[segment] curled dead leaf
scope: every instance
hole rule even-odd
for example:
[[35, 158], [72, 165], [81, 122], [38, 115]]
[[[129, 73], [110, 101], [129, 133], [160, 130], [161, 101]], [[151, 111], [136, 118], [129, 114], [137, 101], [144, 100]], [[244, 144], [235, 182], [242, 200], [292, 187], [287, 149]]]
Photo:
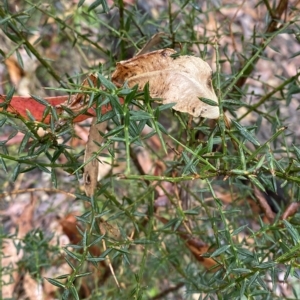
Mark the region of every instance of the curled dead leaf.
[[265, 197], [263, 192], [255, 186], [253, 186], [253, 188], [254, 194], [258, 201], [261, 207], [264, 212], [268, 222], [272, 223], [274, 220], [276, 216], [276, 215], [272, 210], [270, 206]]
[[219, 118], [219, 107], [200, 101], [199, 97], [209, 99], [218, 104], [217, 97], [212, 85], [212, 71], [209, 65], [200, 58], [191, 56], [180, 56], [176, 58], [170, 56], [177, 52], [172, 49], [163, 49], [135, 57], [131, 59], [117, 63], [116, 69], [112, 76], [112, 80], [117, 86], [121, 86], [127, 81], [130, 88], [138, 84], [140, 90], [142, 90], [148, 81], [151, 98], [161, 98], [163, 104], [176, 103], [173, 107], [175, 110], [190, 114], [194, 117], [203, 117], [213, 119]]
[[285, 220], [290, 217], [296, 214], [298, 210], [300, 207], [300, 203], [298, 202], [293, 202], [289, 204], [285, 210], [281, 217], [282, 220]]

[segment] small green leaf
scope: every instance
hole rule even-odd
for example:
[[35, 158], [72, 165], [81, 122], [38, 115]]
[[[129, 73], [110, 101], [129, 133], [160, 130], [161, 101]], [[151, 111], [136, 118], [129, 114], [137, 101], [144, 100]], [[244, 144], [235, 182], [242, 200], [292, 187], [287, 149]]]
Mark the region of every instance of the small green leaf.
[[240, 160], [242, 167], [243, 170], [246, 170], [246, 164], [244, 152], [243, 148], [241, 144], [239, 144], [239, 154]]
[[114, 250], [123, 254], [129, 254], [131, 253], [127, 250], [120, 248], [113, 248]]
[[283, 222], [287, 230], [291, 236], [293, 240], [295, 246], [296, 245], [299, 243], [300, 239], [300, 237], [297, 231], [288, 221], [284, 220], [283, 221]]
[[100, 79], [101, 84], [105, 86], [108, 90], [113, 91], [117, 90], [116, 89], [116, 86], [110, 81], [103, 76], [102, 74], [98, 73], [97, 73], [99, 81]]
[[239, 233], [245, 229], [248, 225], [244, 225], [236, 229], [232, 232], [232, 236], [239, 234]]
[[5, 102], [9, 103], [12, 98], [14, 93], [15, 93], [15, 88], [14, 87], [10, 87], [12, 88], [7, 92]]
[[62, 274], [64, 275], [60, 275], [55, 278], [57, 279], [65, 279], [69, 277], [69, 274]]
[[251, 175], [248, 176], [248, 177], [252, 183], [256, 186], [261, 190], [265, 192], [265, 188], [263, 186], [255, 176]]
[[165, 104], [161, 105], [158, 107], [159, 111], [168, 110], [166, 109], [170, 109], [177, 103], [167, 103], [169, 104]]
[[214, 257], [218, 256], [226, 251], [230, 248], [230, 245], [225, 245], [221, 247], [215, 251], [210, 255], [210, 257]]
[[267, 262], [265, 263], [261, 263], [256, 265], [255, 267], [258, 269], [269, 269], [277, 265], [276, 264], [275, 262]]
[[199, 97], [199, 100], [202, 102], [211, 106], [218, 106], [218, 103], [210, 99], [205, 98], [203, 97]]
[[265, 155], [263, 155], [260, 159], [258, 163], [257, 164], [256, 163], [255, 170], [259, 170], [263, 164], [265, 159]]
[[9, 17], [4, 18], [1, 20], [0, 21], [0, 25], [2, 25], [7, 22], [7, 21], [11, 19], [11, 16], [7, 16]]
[[21, 164], [18, 163], [14, 169], [12, 176], [12, 181], [14, 182], [17, 178], [20, 172], [20, 170]]
[[26, 109], [26, 113], [30, 121], [35, 122], [35, 118], [32, 114], [30, 110]]
[[81, 261], [82, 257], [82, 255], [77, 253], [75, 253], [71, 251], [66, 248], [64, 248], [64, 250], [66, 253], [68, 255], [74, 259], [78, 261]]
[[85, 272], [87, 273], [76, 274], [76, 278], [85, 277], [90, 275], [94, 273], [90, 272]]
[[[0, 127], [1, 127], [6, 123], [8, 119], [6, 115], [4, 118], [0, 120]], [[3, 140], [2, 141], [3, 143]]]
[[246, 128], [242, 126], [237, 122], [233, 120], [232, 121], [232, 122], [235, 126], [240, 134], [246, 139], [255, 145], [260, 146], [260, 144], [254, 137]]
[[91, 247], [93, 245], [100, 243], [100, 242], [103, 238], [105, 235], [102, 235], [100, 236], [93, 241], [93, 242], [88, 245], [88, 247]]
[[129, 111], [130, 115], [130, 120], [133, 121], [140, 121], [144, 120], [153, 119], [153, 118], [149, 113], [142, 111]]
[[107, 4], [106, 0], [102, 0], [102, 6], [105, 13], [108, 13], [109, 12], [109, 8]]
[[61, 288], [66, 288], [64, 287], [66, 286], [57, 280], [50, 278], [44, 278], [53, 285], [58, 287]]
[[93, 263], [97, 263], [105, 260], [107, 258], [103, 257], [87, 257], [86, 260]]
[[100, 257], [104, 258], [114, 249], [111, 248], [109, 248], [103, 252], [102, 253]]
[[192, 209], [184, 211], [184, 214], [187, 215], [199, 215], [199, 211]]
[[75, 286], [72, 285], [70, 288], [70, 292], [71, 292], [75, 300], [80, 300], [78, 293], [75, 287]]
[[24, 70], [24, 65], [22, 57], [19, 52], [18, 50], [15, 51], [17, 58], [17, 60], [22, 69]]
[[107, 137], [113, 136], [124, 130], [124, 125], [121, 125], [114, 128], [114, 129], [109, 131], [109, 132], [102, 137], [107, 138], [109, 138]]
[[295, 154], [299, 162], [300, 162], [300, 149], [294, 145], [293, 144], [294, 151], [295, 149]]
[[39, 165], [36, 166], [42, 171], [46, 173], [51, 174], [51, 171], [46, 167], [39, 164]]
[[23, 138], [21, 142], [18, 150], [18, 154], [20, 155], [24, 150], [26, 146], [27, 145], [30, 138], [31, 137], [32, 137], [31, 133], [30, 132], [26, 132], [26, 133]]
[[[68, 257], [69, 256], [65, 256], [65, 259], [66, 261], [73, 271], [77, 269], [76, 268], [73, 264]], [[57, 278], [60, 279], [60, 277]]]
[[0, 163], [2, 166], [5, 172], [6, 174], [7, 172], [7, 167], [5, 162], [3, 158], [1, 156], [0, 158]]
[[31, 97], [41, 104], [47, 106], [45, 107], [50, 106], [49, 102], [48, 102], [44, 99], [40, 97], [35, 95], [31, 95]]
[[236, 106], [242, 106], [245, 104], [242, 101], [230, 99], [226, 99], [228, 100], [223, 100], [222, 103], [223, 107], [230, 107], [235, 105]]
[[102, 0], [97, 0], [95, 1], [89, 6], [88, 11], [89, 12], [93, 10], [101, 4], [102, 4]]
[[80, 0], [77, 5], [78, 9], [79, 8], [84, 4], [85, 0]]
[[[64, 111], [65, 112], [69, 114], [70, 116], [75, 117], [75, 113], [68, 107], [63, 105], [61, 105], [61, 107]], [[55, 113], [56, 115], [55, 120], [59, 119], [57, 117], [57, 113]], [[52, 110], [52, 115], [54, 111], [54, 107]]]
[[257, 271], [254, 275], [249, 278], [248, 288], [250, 288], [253, 283], [256, 282], [257, 278], [258, 277], [260, 273]]
[[51, 110], [51, 106], [47, 106], [43, 113], [42, 120], [43, 120], [50, 114]]
[[243, 268], [237, 268], [229, 270], [233, 273], [240, 274], [245, 274], [253, 272], [249, 269]]

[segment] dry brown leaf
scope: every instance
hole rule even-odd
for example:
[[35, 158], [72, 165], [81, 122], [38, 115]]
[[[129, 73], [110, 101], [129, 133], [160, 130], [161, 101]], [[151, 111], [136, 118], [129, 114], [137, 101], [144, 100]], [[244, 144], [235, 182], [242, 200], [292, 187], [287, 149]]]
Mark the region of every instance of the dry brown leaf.
[[88, 162], [84, 168], [84, 186], [86, 194], [89, 197], [93, 195], [96, 188], [98, 175], [98, 168], [99, 161], [98, 163], [97, 157], [92, 158], [99, 149], [98, 144], [102, 144], [103, 138], [98, 132], [104, 132], [107, 126], [107, 122], [97, 123], [97, 119], [98, 118], [94, 117], [91, 125], [88, 140], [86, 146], [84, 161], [85, 163]]
[[293, 202], [288, 205], [288, 206], [285, 210], [281, 217], [282, 220], [286, 220], [288, 218], [296, 214], [297, 212], [300, 207], [300, 203], [298, 202]]
[[194, 256], [206, 269], [214, 271], [214, 272], [218, 270], [220, 268], [217, 266], [217, 262], [213, 259], [209, 257], [203, 257], [202, 255], [207, 253], [209, 249], [209, 246], [201, 240], [197, 238], [193, 237], [189, 237], [186, 235], [181, 235], [181, 236], [184, 240], [185, 238], [186, 244], [188, 248]]
[[149, 82], [150, 95], [154, 98], [161, 98], [163, 104], [176, 103], [173, 107], [175, 110], [188, 113], [194, 117], [203, 117], [213, 119], [219, 118], [219, 110], [218, 106], [211, 106], [199, 100], [199, 98], [206, 98], [218, 103], [217, 97], [212, 86], [212, 71], [209, 65], [200, 58], [191, 56], [180, 56], [176, 58], [170, 56], [177, 52], [172, 49], [163, 49], [135, 57], [131, 59], [117, 63], [116, 69], [112, 76], [112, 80], [116, 85], [121, 86], [127, 81], [130, 88], [138, 84], [140, 91]]
[[6, 65], [10, 78], [10, 79], [14, 86], [18, 86], [22, 78], [23, 77], [25, 76], [25, 72], [24, 71], [20, 66], [16, 59], [12, 56], [11, 56], [4, 61], [4, 62]]
[[276, 216], [276, 215], [272, 210], [265, 197], [262, 191], [255, 186], [253, 188], [255, 197], [256, 197], [261, 207], [265, 214], [265, 216], [270, 223], [272, 223]]

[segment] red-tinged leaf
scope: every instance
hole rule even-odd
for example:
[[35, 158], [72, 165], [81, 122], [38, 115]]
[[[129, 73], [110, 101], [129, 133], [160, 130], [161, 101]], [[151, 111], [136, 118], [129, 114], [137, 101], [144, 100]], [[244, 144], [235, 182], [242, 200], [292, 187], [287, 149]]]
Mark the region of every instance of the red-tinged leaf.
[[[47, 107], [40, 102], [36, 101], [33, 97], [29, 96], [13, 96], [8, 107], [7, 108], [7, 112], [13, 113], [17, 115], [24, 117], [22, 118], [28, 119], [27, 111], [29, 111], [36, 121], [46, 123], [48, 124], [50, 121], [50, 114], [43, 120], [43, 116], [44, 112]], [[46, 101], [57, 110], [61, 111], [61, 106], [60, 109], [56, 107], [67, 102], [70, 96], [66, 95], [67, 96], [45, 97], [44, 100]], [[72, 122], [79, 122], [91, 117], [95, 115], [93, 108], [90, 108], [85, 115], [80, 115], [75, 118]], [[102, 114], [104, 114], [111, 110], [110, 104], [102, 107]], [[5, 102], [6, 96], [4, 95], [0, 95], [0, 103]], [[0, 111], [4, 110], [0, 107]], [[122, 99], [119, 100], [122, 102]]]
[[[28, 119], [27, 110], [31, 112], [36, 121], [42, 121], [43, 115], [43, 113], [46, 108], [47, 107], [38, 102], [33, 98], [29, 96], [13, 96], [7, 109], [8, 112], [16, 114]], [[45, 98], [45, 100], [49, 102], [50, 105], [55, 106], [60, 104], [64, 102], [68, 99], [69, 96], [59, 96], [57, 97], [53, 97]], [[5, 95], [0, 95], [0, 103], [5, 101], [6, 98]], [[50, 117], [48, 115], [44, 121], [45, 123], [49, 123]]]

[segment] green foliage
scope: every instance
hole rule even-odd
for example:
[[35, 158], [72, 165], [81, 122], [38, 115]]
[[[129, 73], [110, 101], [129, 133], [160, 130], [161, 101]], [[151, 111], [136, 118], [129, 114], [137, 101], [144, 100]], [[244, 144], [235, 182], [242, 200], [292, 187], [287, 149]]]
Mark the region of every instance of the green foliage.
[[25, 252], [22, 258], [18, 263], [20, 268], [26, 270], [33, 276], [40, 280], [41, 280], [40, 275], [40, 269], [50, 267], [53, 260], [58, 253], [58, 247], [50, 247], [49, 243], [52, 237], [44, 237], [44, 233], [39, 230], [35, 230], [27, 233], [22, 242], [24, 244], [17, 243], [16, 247], [21, 249]]
[[[39, 62], [36, 73], [42, 85], [50, 87], [45, 93], [77, 94], [80, 90], [80, 82], [85, 75], [93, 72], [98, 74], [99, 88], [91, 87], [85, 92], [90, 97], [89, 108], [94, 105], [98, 122], [108, 121], [108, 128], [103, 145], [99, 145], [99, 160], [109, 159], [112, 169], [99, 183], [96, 193], [92, 198], [86, 197], [80, 187], [83, 169], [83, 147], [73, 148], [68, 142], [77, 135], [71, 123], [76, 115], [69, 109], [63, 124], [58, 124], [59, 117], [42, 96], [33, 97], [46, 108], [44, 117], [51, 115], [51, 123], [36, 122], [30, 111], [27, 119], [6, 111], [15, 90], [6, 84], [6, 102], [1, 103], [0, 128], [6, 139], [0, 141], [0, 165], [5, 175], [0, 174], [0, 186], [3, 190], [23, 173], [28, 176], [34, 172], [49, 175], [52, 186], [61, 190], [75, 191], [76, 201], [87, 204], [81, 216], [77, 217], [81, 242], [63, 247], [65, 259], [71, 271], [46, 280], [59, 288], [58, 297], [65, 299], [82, 299], [82, 282], [85, 282], [91, 292], [87, 299], [174, 299], [178, 296], [187, 299], [296, 299], [300, 297], [299, 284], [300, 226], [299, 213], [285, 220], [281, 218], [288, 204], [300, 198], [300, 152], [299, 133], [289, 129], [289, 107], [299, 100], [299, 72], [292, 76], [283, 71], [275, 75], [273, 83], [259, 74], [261, 61], [271, 68], [270, 48], [273, 52], [284, 36], [299, 46], [299, 7], [289, 7], [290, 17], [286, 21], [277, 14], [278, 3], [266, 1], [250, 1], [254, 12], [262, 9], [266, 15], [247, 37], [230, 30], [233, 20], [221, 14], [224, 8], [238, 10], [243, 5], [213, 4], [209, 0], [200, 7], [198, 1], [171, 1], [158, 9], [158, 16], [151, 14], [151, 1], [144, 6], [126, 5], [122, 0], [111, 2], [101, 1], [79, 1], [77, 5], [56, 1], [35, 4], [29, 1], [19, 4], [23, 7], [17, 11], [6, 1], [0, 5], [0, 25], [9, 46], [0, 52], [5, 60], [15, 53], [19, 66], [26, 68], [20, 51], [24, 50]], [[171, 110], [172, 105], [157, 105], [149, 95], [148, 85], [143, 91], [115, 86], [109, 79], [116, 62], [132, 57], [157, 30], [166, 34], [158, 48], [177, 47], [181, 54], [196, 54], [211, 63], [215, 54], [214, 86], [218, 96], [221, 116], [211, 127], [206, 120], [190, 120], [188, 116]], [[39, 272], [58, 262], [52, 258], [58, 254], [58, 247], [51, 247], [41, 230], [28, 233], [16, 247], [25, 253], [18, 266], [38, 280], [43, 280]], [[186, 241], [189, 234], [208, 248], [202, 258], [215, 260], [215, 266], [207, 269], [199, 256], [195, 257]], [[157, 172], [144, 173], [137, 159], [141, 147], [146, 150], [152, 161], [164, 167], [151, 166]], [[265, 202], [263, 191], [272, 195], [276, 212], [271, 219], [265, 209], [256, 209]], [[52, 64], [45, 54], [51, 47], [53, 42], [62, 53]], [[103, 275], [103, 263], [111, 262], [120, 288], [111, 275]], [[240, 52], [221, 39], [231, 35], [240, 46]], [[7, 144], [18, 132], [24, 135], [17, 147]], [[118, 237], [101, 228], [103, 222], [120, 232]], [[233, 118], [230, 129], [225, 124], [224, 109]], [[288, 58], [295, 61], [300, 53], [290, 48]], [[208, 22], [213, 17], [219, 22], [214, 30], [209, 29]], [[158, 190], [168, 203], [159, 208]], [[291, 290], [288, 296], [279, 289], [287, 282]], [[102, 115], [101, 108], [110, 103], [112, 110]], [[94, 246], [101, 247], [101, 253], [96, 256], [92, 250]], [[11, 237], [3, 228], [0, 240]], [[160, 148], [156, 150], [152, 137], [157, 137]], [[39, 38], [32, 43], [32, 35], [39, 30]], [[40, 127], [48, 133], [42, 137], [37, 133]], [[286, 59], [279, 48], [276, 58]], [[116, 168], [125, 164], [121, 172]], [[124, 98], [124, 104], [120, 104], [119, 98]]]

